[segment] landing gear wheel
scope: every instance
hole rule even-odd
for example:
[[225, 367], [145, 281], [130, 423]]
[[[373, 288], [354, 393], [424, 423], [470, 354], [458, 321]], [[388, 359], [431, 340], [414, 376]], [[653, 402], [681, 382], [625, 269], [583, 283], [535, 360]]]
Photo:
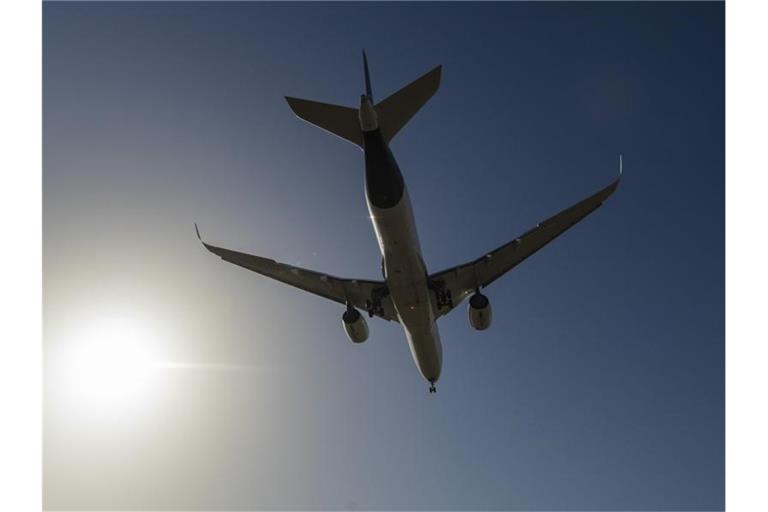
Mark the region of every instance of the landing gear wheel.
[[434, 382], [430, 382], [429, 393], [436, 393], [436, 388], [434, 384]]

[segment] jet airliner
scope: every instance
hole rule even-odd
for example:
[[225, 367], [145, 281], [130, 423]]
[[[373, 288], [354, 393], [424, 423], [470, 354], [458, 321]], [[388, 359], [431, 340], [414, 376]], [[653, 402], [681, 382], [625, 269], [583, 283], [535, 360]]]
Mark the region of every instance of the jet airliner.
[[437, 90], [440, 83], [442, 66], [438, 66], [380, 102], [374, 102], [367, 59], [363, 51], [365, 91], [360, 98], [359, 109], [290, 97], [285, 98], [296, 116], [359, 147], [364, 153], [366, 202], [382, 256], [382, 280], [346, 279], [211, 245], [203, 241], [195, 224], [197, 234], [206, 249], [233, 264], [344, 305], [341, 325], [352, 343], [363, 343], [370, 333], [363, 312], [402, 325], [416, 367], [429, 384], [429, 393], [435, 393], [442, 366], [442, 349], [437, 321], [469, 297], [468, 311], [469, 323], [475, 330], [485, 330], [491, 325], [492, 313], [489, 298], [480, 291], [598, 208], [616, 189], [621, 178], [621, 157], [619, 157], [619, 177], [606, 187], [538, 224], [520, 236], [472, 261], [430, 274], [423, 260], [407, 187], [389, 145], [392, 139]]

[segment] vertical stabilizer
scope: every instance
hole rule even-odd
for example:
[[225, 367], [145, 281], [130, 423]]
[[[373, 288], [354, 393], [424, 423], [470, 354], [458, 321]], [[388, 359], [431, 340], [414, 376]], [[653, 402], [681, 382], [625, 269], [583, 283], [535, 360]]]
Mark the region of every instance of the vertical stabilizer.
[[363, 52], [364, 73], [365, 81], [366, 95], [372, 104], [374, 102], [372, 92], [368, 63], [366, 54], [364, 49]]

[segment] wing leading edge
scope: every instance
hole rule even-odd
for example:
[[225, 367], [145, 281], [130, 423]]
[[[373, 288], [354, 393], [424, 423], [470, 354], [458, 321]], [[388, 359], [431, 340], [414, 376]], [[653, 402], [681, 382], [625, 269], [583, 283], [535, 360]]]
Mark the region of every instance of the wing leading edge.
[[438, 315], [441, 316], [449, 312], [471, 293], [480, 288], [484, 288], [513, 268], [601, 206], [606, 199], [615, 192], [621, 179], [621, 158], [620, 160], [620, 175], [615, 181], [592, 195], [547, 219], [520, 236], [473, 261], [432, 274], [428, 278], [430, 286], [435, 292], [438, 298]]
[[267, 277], [342, 304], [350, 304], [373, 315], [388, 320], [399, 321], [386, 285], [383, 281], [375, 281], [339, 278], [322, 273], [278, 262], [270, 259], [231, 250], [211, 245], [202, 240], [196, 224], [195, 225], [197, 235], [204, 247], [224, 260]]

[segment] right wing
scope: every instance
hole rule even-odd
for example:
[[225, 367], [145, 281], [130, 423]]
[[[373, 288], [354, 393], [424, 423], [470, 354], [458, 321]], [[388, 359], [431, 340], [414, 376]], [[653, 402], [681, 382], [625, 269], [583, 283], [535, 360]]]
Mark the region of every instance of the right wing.
[[345, 305], [349, 303], [355, 307], [368, 312], [370, 316], [376, 315], [384, 319], [399, 321], [386, 284], [382, 281], [374, 281], [339, 278], [325, 274], [281, 263], [265, 258], [210, 245], [203, 241], [196, 224], [195, 226], [198, 237], [206, 249], [219, 256], [226, 261], [281, 282]]
[[519, 237], [473, 261], [430, 275], [428, 279], [429, 285], [438, 296], [438, 315], [441, 316], [449, 312], [467, 296], [476, 290], [487, 286], [530, 256], [602, 205], [605, 200], [616, 190], [621, 178], [621, 175], [614, 182], [592, 195], [542, 222]]

